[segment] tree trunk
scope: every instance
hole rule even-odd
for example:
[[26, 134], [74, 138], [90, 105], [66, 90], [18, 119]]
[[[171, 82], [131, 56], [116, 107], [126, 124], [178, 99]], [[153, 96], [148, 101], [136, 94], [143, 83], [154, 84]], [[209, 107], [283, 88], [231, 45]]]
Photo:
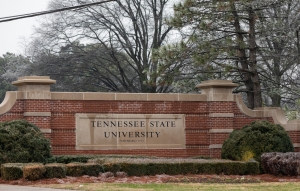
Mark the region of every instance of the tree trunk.
[[244, 84], [246, 88], [246, 92], [247, 96], [248, 107], [252, 109], [255, 107], [254, 102], [254, 96], [253, 85], [250, 71], [249, 70], [249, 64], [248, 62], [245, 48], [243, 48], [242, 44], [244, 43], [244, 39], [241, 28], [240, 23], [239, 17], [236, 10], [235, 5], [234, 3], [231, 4], [232, 12], [232, 13], [234, 17], [234, 24], [236, 35], [237, 42], [236, 42], [238, 46], [237, 51], [237, 56], [236, 54], [239, 63], [241, 64], [242, 69], [240, 73], [243, 80]]
[[256, 60], [257, 52], [255, 32], [255, 27], [256, 19], [255, 14], [252, 8], [250, 7], [248, 8], [249, 22], [249, 67], [251, 72], [251, 76], [253, 84], [254, 105], [254, 109], [256, 107], [262, 107], [262, 102], [261, 89], [259, 75], [257, 68], [257, 62]]

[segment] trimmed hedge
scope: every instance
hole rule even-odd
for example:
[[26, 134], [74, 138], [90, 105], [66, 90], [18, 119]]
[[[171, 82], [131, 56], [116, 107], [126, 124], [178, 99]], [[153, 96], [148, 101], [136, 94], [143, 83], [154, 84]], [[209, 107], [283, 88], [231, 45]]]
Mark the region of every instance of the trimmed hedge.
[[140, 156], [122, 155], [85, 155], [79, 154], [81, 155], [56, 155], [51, 157], [46, 160], [46, 163], [62, 163], [67, 164], [76, 162], [83, 163], [96, 163], [103, 164], [106, 157], [107, 158], [116, 158], [114, 159], [123, 158], [133, 158], [131, 159], [138, 158], [155, 158], [153, 157]]
[[104, 172], [111, 172], [115, 173], [119, 171], [125, 172], [130, 176], [142, 176], [146, 175], [167, 174], [171, 175], [180, 174], [226, 174], [231, 175], [259, 174], [260, 172], [259, 167], [259, 163], [255, 161], [242, 162], [238, 162], [219, 160], [200, 160], [186, 159], [158, 160], [159, 159], [152, 160], [126, 160], [128, 159], [111, 160], [107, 159], [107, 162], [103, 164]]
[[111, 172], [115, 174], [116, 172], [121, 171], [121, 167], [120, 164], [116, 163], [105, 163], [101, 166], [103, 167], [103, 171], [106, 172]]
[[23, 178], [29, 180], [38, 180], [44, 178], [44, 173], [45, 175], [46, 170], [45, 166], [41, 163], [38, 163], [34, 164], [26, 164], [23, 169]]
[[84, 163], [88, 162], [88, 160], [93, 158], [96, 156], [92, 155], [56, 155], [58, 156], [53, 156], [47, 159], [46, 163], [61, 163], [66, 164], [78, 162], [80, 163]]
[[23, 172], [24, 164], [22, 163], [4, 163], [6, 164], [1, 164], [1, 177], [5, 180], [15, 180], [19, 179], [23, 177]]
[[264, 172], [275, 175], [283, 175], [296, 176], [300, 174], [300, 153], [288, 152], [290, 153], [283, 153], [273, 152], [271, 153], [266, 153], [262, 154], [261, 159], [261, 165], [264, 171]]
[[56, 163], [43, 165], [44, 164], [30, 164], [14, 163], [4, 164], [1, 166], [2, 178], [8, 180], [15, 180], [23, 177], [29, 180], [37, 180], [43, 178], [62, 178], [66, 176], [83, 176], [81, 175], [97, 176], [101, 173], [110, 173], [116, 176], [122, 172], [130, 176], [141, 176], [148, 175], [167, 174], [171, 175], [182, 174], [230, 174], [234, 175], [259, 174], [259, 163], [255, 161], [253, 162], [239, 162], [219, 160], [209, 160], [187, 159], [139, 159], [133, 160], [130, 158], [125, 159], [121, 158], [119, 159], [104, 159], [107, 161], [103, 164], [91, 163], [78, 163], [60, 164]]
[[68, 176], [72, 176], [76, 177], [84, 175], [85, 170], [84, 165], [83, 163], [68, 163], [70, 164], [66, 164], [66, 175]]
[[52, 164], [47, 164], [45, 165], [46, 171], [44, 176], [46, 177], [44, 178], [62, 178], [66, 177], [66, 168], [65, 164], [59, 163], [50, 163]]
[[276, 125], [266, 121], [255, 121], [250, 124], [245, 126], [240, 130], [234, 130], [230, 135], [228, 139], [224, 141], [224, 143], [222, 147], [221, 156], [223, 159], [227, 159], [241, 161], [246, 161], [253, 158], [257, 161], [260, 161], [260, 156], [265, 152], [293, 152], [294, 148], [289, 136], [285, 130], [280, 125]]
[[93, 176], [97, 176], [100, 174], [98, 173], [104, 172], [104, 170], [101, 164], [91, 163], [88, 163], [84, 164], [84, 174], [86, 175]]
[[[122, 171], [126, 172], [128, 176], [143, 176], [149, 173], [147, 173], [147, 168], [148, 164], [142, 164], [144, 163], [139, 164], [131, 163], [122, 163], [121, 162], [119, 171], [121, 171], [121, 167], [122, 167]], [[108, 172], [108, 171], [104, 171], [107, 172]], [[104, 165], [106, 165], [105, 163]], [[105, 170], [105, 168], [103, 169]]]

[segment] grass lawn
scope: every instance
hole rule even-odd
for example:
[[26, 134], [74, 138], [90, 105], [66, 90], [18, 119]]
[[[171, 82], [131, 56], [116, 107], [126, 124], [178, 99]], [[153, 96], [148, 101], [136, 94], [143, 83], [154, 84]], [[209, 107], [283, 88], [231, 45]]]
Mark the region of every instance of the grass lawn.
[[155, 191], [191, 191], [195, 190], [212, 191], [224, 191], [228, 190], [233, 191], [249, 191], [247, 190], [256, 191], [298, 191], [300, 186], [300, 182], [290, 183], [273, 183], [267, 182], [269, 183], [259, 183], [237, 184], [229, 184], [207, 183], [162, 183], [158, 184], [154, 183], [146, 184], [110, 183], [101, 183], [65, 184], [40, 185], [38, 187], [44, 187], [55, 188], [76, 190], [95, 191]]

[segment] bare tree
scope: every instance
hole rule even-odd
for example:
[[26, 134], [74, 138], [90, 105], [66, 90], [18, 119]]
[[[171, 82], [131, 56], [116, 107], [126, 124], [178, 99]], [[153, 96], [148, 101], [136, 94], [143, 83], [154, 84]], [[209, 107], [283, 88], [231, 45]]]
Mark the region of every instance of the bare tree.
[[[47, 71], [48, 74], [54, 76], [68, 75], [75, 78], [85, 79], [84, 81], [89, 82], [100, 89], [97, 90], [136, 92], [166, 92], [171, 91], [172, 80], [167, 82], [162, 80], [161, 75], [168, 75], [173, 78], [174, 73], [164, 73], [166, 70], [158, 70], [159, 61], [151, 59], [153, 50], [157, 49], [168, 42], [172, 27], [165, 25], [164, 18], [171, 9], [169, 0], [119, 0], [117, 1], [68, 12], [61, 12], [45, 18], [40, 27], [36, 31], [36, 36], [31, 47], [31, 54], [36, 65], [52, 68], [54, 63], [60, 66], [58, 69], [64, 68], [69, 70], [63, 73], [58, 70]], [[51, 2], [50, 7], [52, 9], [93, 2], [90, 0], [60, 0]]]
[[262, 81], [262, 86], [266, 95], [269, 97], [270, 101], [269, 105], [276, 107], [279, 107], [286, 103], [294, 103], [295, 99], [299, 97], [299, 89], [295, 87], [299, 87], [298, 76], [299, 71], [298, 67], [300, 56], [299, 33], [300, 19], [300, 15], [299, 11], [300, 7], [300, 1], [287, 0], [280, 6], [271, 6], [267, 9], [258, 12], [259, 25], [257, 27], [259, 32], [258, 34], [258, 39], [257, 43], [259, 47], [258, 52], [258, 57], [260, 65], [260, 74]]

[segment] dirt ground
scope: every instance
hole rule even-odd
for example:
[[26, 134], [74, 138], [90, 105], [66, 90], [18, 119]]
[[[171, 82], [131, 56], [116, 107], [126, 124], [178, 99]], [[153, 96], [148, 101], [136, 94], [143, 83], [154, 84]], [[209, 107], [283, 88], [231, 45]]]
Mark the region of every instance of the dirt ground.
[[179, 182], [203, 183], [207, 182], [212, 183], [245, 183], [268, 182], [300, 182], [300, 177], [288, 176], [275, 176], [267, 174], [257, 175], [247, 175], [243, 176], [233, 175], [164, 175], [166, 174], [151, 176], [145, 176], [139, 177], [133, 176], [129, 177], [123, 174], [113, 176], [112, 174], [103, 173], [96, 177], [92, 176], [70, 177], [63, 178], [59, 179], [58, 178], [48, 179], [43, 179], [35, 181], [30, 181], [23, 179], [16, 180], [10, 181], [6, 181], [0, 178], [0, 184], [25, 185], [55, 184], [74, 183], [99, 183], [103, 182], [110, 183], [156, 183]]

